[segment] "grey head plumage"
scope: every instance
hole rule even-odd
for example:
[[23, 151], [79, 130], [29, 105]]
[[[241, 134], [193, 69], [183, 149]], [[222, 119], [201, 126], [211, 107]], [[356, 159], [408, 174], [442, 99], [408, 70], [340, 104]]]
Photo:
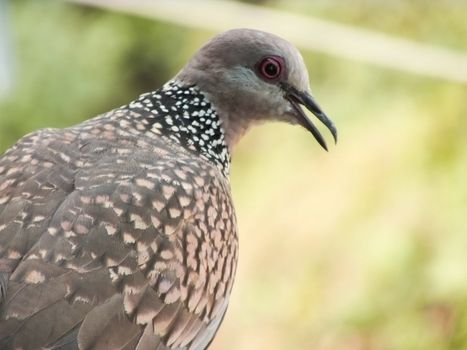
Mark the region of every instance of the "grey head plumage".
[[224, 126], [228, 146], [232, 149], [244, 132], [257, 123], [274, 120], [301, 125], [310, 131], [323, 148], [327, 149], [324, 139], [313, 123], [308, 119], [299, 105], [303, 105], [325, 124], [332, 134], [336, 142], [337, 132], [334, 125], [321, 109], [311, 95], [307, 70], [300, 52], [289, 42], [273, 34], [253, 29], [233, 29], [216, 36], [197, 52], [176, 77], [176, 79], [186, 84], [195, 84], [205, 93], [216, 108]]

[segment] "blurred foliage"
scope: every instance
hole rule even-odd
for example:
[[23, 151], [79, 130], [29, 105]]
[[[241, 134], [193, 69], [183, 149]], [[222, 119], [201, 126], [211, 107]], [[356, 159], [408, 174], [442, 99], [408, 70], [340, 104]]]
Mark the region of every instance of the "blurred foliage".
[[279, 4], [282, 8], [321, 17], [378, 31], [413, 39], [427, 43], [431, 43], [449, 47], [467, 49], [467, 27], [465, 23], [465, 15], [467, 11], [467, 2], [462, 0], [442, 0], [438, 1], [420, 0], [393, 0], [389, 1], [379, 0], [358, 0], [350, 2], [345, 2], [337, 0], [316, 0], [312, 1], [302, 0], [287, 1], [283, 0]]
[[[443, 81], [428, 79], [317, 54], [305, 53], [316, 97], [339, 126], [340, 143], [325, 154], [303, 130], [282, 125], [269, 125], [253, 130], [240, 145], [234, 157], [232, 184], [240, 227], [240, 262], [230, 308], [213, 349], [318, 349], [322, 350], [465, 349], [467, 344], [467, 87]], [[61, 127], [73, 124], [128, 102], [142, 92], [157, 88], [177, 71], [194, 51], [212, 34], [169, 25], [165, 23], [49, 1], [14, 1], [11, 7], [15, 54], [16, 85], [10, 95], [0, 101], [0, 150], [4, 150], [23, 134], [41, 127]], [[467, 50], [467, 3], [462, 1], [390, 1], [362, 0], [346, 3], [336, 0], [300, 1], [268, 1], [272, 6], [317, 16], [459, 50]]]
[[[0, 140], [0, 150], [12, 144], [18, 137], [26, 132], [45, 126], [63, 127], [77, 122], [120, 105], [132, 99], [138, 94], [155, 88], [163, 84], [177, 68], [182, 65], [184, 58], [183, 50], [190, 49], [187, 43], [187, 30], [133, 17], [120, 15], [82, 7], [68, 6], [53, 2], [20, 1], [11, 6], [16, 64], [15, 65], [16, 86], [10, 98], [0, 102], [0, 129], [2, 133]], [[47, 11], [47, 17], [42, 16], [43, 11]]]

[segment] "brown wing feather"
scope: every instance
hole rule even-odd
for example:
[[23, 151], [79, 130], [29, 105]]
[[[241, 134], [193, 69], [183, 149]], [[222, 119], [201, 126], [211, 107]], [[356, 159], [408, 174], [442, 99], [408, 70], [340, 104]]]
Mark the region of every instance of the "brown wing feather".
[[30, 349], [43, 347], [92, 349], [204, 349], [212, 338], [224, 314], [234, 274], [237, 249], [234, 219], [227, 182], [219, 178], [217, 169], [170, 144], [120, 133], [97, 118], [77, 128], [60, 131], [46, 130], [28, 136], [0, 157], [0, 349], [20, 347]]

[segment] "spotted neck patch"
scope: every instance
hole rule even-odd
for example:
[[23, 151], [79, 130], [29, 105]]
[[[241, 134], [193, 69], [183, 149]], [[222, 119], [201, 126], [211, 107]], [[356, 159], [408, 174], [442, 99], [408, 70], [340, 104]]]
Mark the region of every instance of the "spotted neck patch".
[[219, 117], [206, 96], [195, 86], [184, 86], [173, 80], [165, 84], [161, 89], [141, 95], [138, 99], [130, 103], [127, 108], [140, 111], [145, 111], [144, 116], [149, 122], [147, 127], [154, 133], [164, 136], [190, 150], [216, 165], [225, 176], [229, 176], [230, 164], [230, 156]]

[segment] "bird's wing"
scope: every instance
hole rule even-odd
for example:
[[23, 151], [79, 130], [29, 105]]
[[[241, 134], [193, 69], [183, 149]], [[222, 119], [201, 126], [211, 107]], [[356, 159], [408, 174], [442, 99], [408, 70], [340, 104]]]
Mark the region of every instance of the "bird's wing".
[[26, 137], [0, 158], [0, 348], [101, 349], [203, 349], [213, 337], [227, 306], [227, 299], [232, 283], [237, 252], [234, 215], [226, 182], [216, 176], [216, 169], [206, 162], [197, 162], [188, 157], [172, 157], [169, 150], [149, 145], [142, 140], [119, 140], [118, 148], [110, 141], [98, 137], [84, 142], [78, 133], [47, 130]]

